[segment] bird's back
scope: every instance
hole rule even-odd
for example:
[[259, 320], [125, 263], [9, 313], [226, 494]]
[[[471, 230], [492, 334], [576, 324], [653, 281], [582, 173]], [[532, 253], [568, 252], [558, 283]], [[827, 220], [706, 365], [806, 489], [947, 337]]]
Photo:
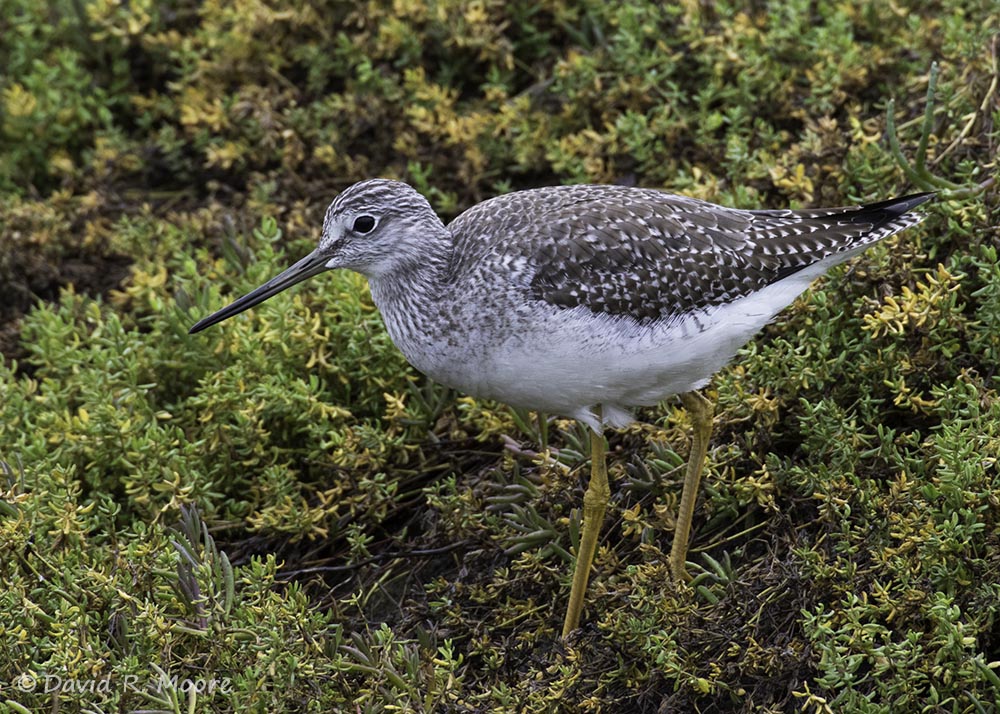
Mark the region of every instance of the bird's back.
[[631, 318], [641, 323], [654, 322], [728, 303], [751, 294], [816, 263], [831, 265], [923, 218], [906, 212], [932, 195], [921, 194], [859, 207], [799, 210], [740, 210], [650, 189], [595, 185], [577, 185], [519, 191], [489, 200], [470, 208], [448, 226], [456, 242], [451, 269], [453, 280], [484, 266], [523, 286], [530, 297], [564, 309], [583, 305], [592, 311]]

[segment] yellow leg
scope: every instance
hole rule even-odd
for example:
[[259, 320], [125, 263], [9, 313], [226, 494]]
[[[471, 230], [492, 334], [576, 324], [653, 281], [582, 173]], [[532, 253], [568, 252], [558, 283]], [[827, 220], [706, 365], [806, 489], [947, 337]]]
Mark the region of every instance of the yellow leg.
[[671, 574], [675, 580], [680, 581], [686, 577], [686, 559], [692, 519], [712, 428], [713, 410], [712, 402], [698, 392], [690, 392], [679, 395], [693, 422], [693, 437], [679, 509], [670, 558]]
[[597, 541], [607, 504], [610, 498], [610, 490], [608, 482], [604, 436], [591, 431], [590, 437], [592, 458], [591, 469], [591, 476], [588, 488], [584, 495], [583, 528], [577, 556], [569, 603], [567, 610], [562, 634], [564, 638], [578, 627], [592, 563], [596, 549]]

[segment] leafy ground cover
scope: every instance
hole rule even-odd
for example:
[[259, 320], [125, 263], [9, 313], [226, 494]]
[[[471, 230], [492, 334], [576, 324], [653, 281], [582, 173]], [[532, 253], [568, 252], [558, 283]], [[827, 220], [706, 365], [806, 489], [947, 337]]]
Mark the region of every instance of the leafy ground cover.
[[[0, 23], [0, 509], [0, 711], [529, 711], [1000, 712], [1000, 405], [995, 377], [1000, 350], [1000, 269], [997, 262], [997, 10], [992, 1], [683, 3], [458, 0], [374, 2], [94, 2], [5, 0]], [[880, 245], [819, 283], [748, 347], [710, 386], [719, 406], [691, 555], [692, 583], [673, 583], [666, 567], [689, 429], [684, 411], [669, 403], [643, 412], [643, 423], [609, 438], [614, 490], [580, 632], [565, 643], [559, 637], [586, 473], [586, 434], [574, 424], [452, 394], [414, 374], [387, 338], [361, 278], [333, 273], [206, 334], [187, 335], [193, 321], [271, 276], [310, 249], [328, 201], [347, 184], [372, 175], [407, 179], [448, 218], [482, 198], [521, 187], [580, 181], [650, 185], [745, 208], [845, 204], [930, 187], [946, 187], [921, 226]], [[921, 133], [932, 61], [940, 68], [926, 135]], [[889, 99], [899, 152], [884, 140]]]

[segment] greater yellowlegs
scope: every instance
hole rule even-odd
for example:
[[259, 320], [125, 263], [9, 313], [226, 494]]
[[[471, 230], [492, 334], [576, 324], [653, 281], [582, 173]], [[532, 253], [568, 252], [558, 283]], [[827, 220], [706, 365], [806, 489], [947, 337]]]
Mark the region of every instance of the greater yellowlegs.
[[655, 190], [601, 185], [560, 186], [514, 192], [475, 205], [445, 227], [426, 199], [404, 182], [376, 179], [357, 183], [340, 194], [327, 210], [318, 247], [275, 278], [191, 327], [192, 334], [245, 310], [307, 278], [333, 268], [347, 268], [365, 275], [391, 338], [413, 366], [431, 378], [466, 393], [579, 420], [591, 429], [592, 472], [584, 500], [583, 527], [563, 632], [564, 637], [577, 627], [601, 523], [610, 496], [602, 429], [623, 427], [634, 420], [630, 408], [655, 404], [671, 395], [679, 395], [693, 422], [693, 437], [670, 559], [671, 572], [677, 580], [684, 576], [691, 521], [714, 416], [710, 401], [697, 392], [758, 331], [824, 271], [923, 218], [907, 212], [933, 196], [927, 192], [858, 207], [799, 210], [737, 210]]

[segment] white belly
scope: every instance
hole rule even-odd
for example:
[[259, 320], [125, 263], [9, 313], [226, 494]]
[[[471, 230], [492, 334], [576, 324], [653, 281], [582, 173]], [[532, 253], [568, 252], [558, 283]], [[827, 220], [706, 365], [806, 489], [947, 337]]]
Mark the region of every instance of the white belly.
[[699, 388], [728, 363], [740, 347], [801, 292], [826, 267], [817, 265], [738, 301], [651, 327], [641, 326], [629, 319], [595, 313], [584, 307], [548, 310], [514, 319], [503, 335], [472, 329], [458, 345], [454, 338], [421, 345], [396, 341], [412, 364], [431, 378], [473, 396], [491, 398], [515, 406], [576, 418], [595, 428], [602, 427], [591, 411], [596, 404], [604, 407], [604, 423], [619, 427], [631, 421], [629, 407], [653, 405], [669, 396]]

